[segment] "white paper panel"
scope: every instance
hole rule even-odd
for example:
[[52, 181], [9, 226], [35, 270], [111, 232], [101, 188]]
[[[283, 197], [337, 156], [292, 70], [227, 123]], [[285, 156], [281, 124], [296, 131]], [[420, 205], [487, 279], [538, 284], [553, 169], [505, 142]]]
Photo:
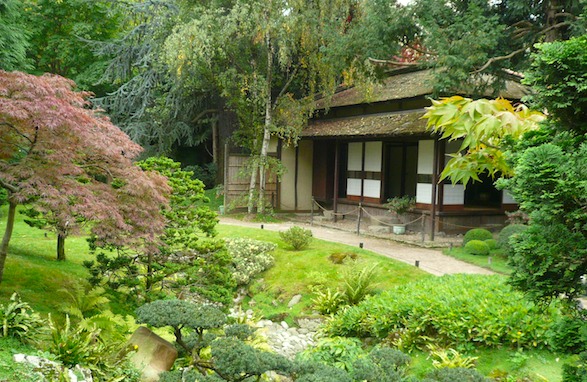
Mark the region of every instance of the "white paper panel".
[[366, 179], [365, 181], [364, 179], [364, 196], [367, 197], [378, 198], [380, 197], [381, 181], [377, 180]]
[[507, 204], [518, 204], [507, 190], [504, 190], [503, 193], [502, 199], [502, 203]]
[[433, 174], [433, 164], [434, 144], [434, 140], [420, 140], [418, 147], [418, 174]]
[[358, 142], [348, 143], [348, 161], [347, 170], [352, 171], [362, 171], [362, 143]]
[[464, 188], [462, 184], [458, 184], [453, 186], [449, 185], [444, 185], [444, 198], [443, 205], [464, 205]]
[[357, 196], [361, 196], [361, 179], [348, 178], [347, 181], [347, 195]]
[[432, 198], [431, 200], [432, 194], [432, 184], [418, 183], [416, 189], [416, 202], [418, 203], [431, 204]]
[[366, 142], [365, 147], [365, 171], [381, 172], [382, 166], [382, 142]]

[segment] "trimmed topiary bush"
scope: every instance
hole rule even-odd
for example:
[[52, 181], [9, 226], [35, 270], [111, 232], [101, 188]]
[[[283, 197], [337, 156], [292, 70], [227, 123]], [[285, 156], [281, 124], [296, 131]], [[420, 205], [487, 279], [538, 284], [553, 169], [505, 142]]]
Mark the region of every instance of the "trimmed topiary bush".
[[528, 229], [528, 225], [518, 224], [513, 224], [505, 227], [500, 231], [498, 237], [497, 241], [498, 247], [502, 249], [505, 254], [509, 256], [512, 252], [512, 246], [510, 242], [510, 238], [515, 235], [518, 235]]
[[295, 250], [300, 250], [308, 247], [311, 241], [313, 236], [311, 230], [302, 228], [297, 226], [294, 226], [289, 229], [285, 231], [279, 232], [280, 236], [285, 243], [291, 246]]
[[472, 240], [468, 242], [467, 242], [464, 248], [467, 253], [473, 255], [477, 255], [484, 256], [488, 255], [490, 251], [490, 247], [489, 246], [485, 241], [477, 240]]
[[490, 250], [496, 249], [498, 247], [497, 242], [497, 240], [493, 239], [486, 239], [488, 240], [484, 240], [484, 241], [488, 246]]
[[444, 368], [436, 370], [428, 375], [426, 379], [422, 382], [485, 382], [490, 381], [477, 371], [478, 370], [463, 368]]
[[463, 245], [466, 245], [469, 241], [474, 240], [478, 240], [485, 241], [483, 240], [493, 239], [493, 235], [489, 230], [481, 228], [477, 228], [469, 230], [465, 233], [463, 240]]
[[275, 258], [270, 253], [276, 248], [276, 244], [245, 238], [231, 238], [226, 240], [226, 247], [229, 253], [232, 258], [231, 269], [234, 280], [240, 285], [247, 285], [253, 277], [264, 271], [272, 266]]

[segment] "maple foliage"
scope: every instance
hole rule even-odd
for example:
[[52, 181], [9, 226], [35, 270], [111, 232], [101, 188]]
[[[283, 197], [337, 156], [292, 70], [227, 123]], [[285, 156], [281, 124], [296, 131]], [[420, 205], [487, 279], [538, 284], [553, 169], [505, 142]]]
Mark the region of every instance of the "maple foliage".
[[16, 205], [21, 204], [33, 204], [41, 213], [50, 213], [59, 226], [73, 226], [80, 220], [90, 221], [92, 233], [102, 241], [121, 245], [155, 243], [155, 239], [163, 228], [163, 219], [160, 213], [160, 206], [167, 204], [168, 187], [165, 178], [157, 174], [143, 171], [131, 161], [143, 150], [98, 111], [91, 109], [87, 100], [89, 93], [75, 91], [75, 83], [60, 76], [46, 74], [40, 77], [17, 72], [0, 72], [0, 186], [8, 192], [9, 208], [8, 223], [0, 251], [0, 282], [3, 273]]
[[503, 150], [503, 143], [507, 140], [518, 140], [526, 132], [537, 128], [539, 122], [545, 118], [544, 114], [529, 109], [522, 104], [514, 107], [510, 101], [500, 98], [493, 100], [482, 99], [474, 100], [458, 96], [454, 96], [437, 100], [432, 100], [432, 106], [428, 108], [423, 118], [427, 118], [427, 128], [433, 132], [440, 134], [441, 139], [458, 140], [462, 141], [459, 152], [450, 155], [451, 158], [445, 167], [441, 175], [441, 179], [448, 178], [455, 184], [461, 182], [466, 186], [470, 180], [480, 181], [479, 175], [485, 173], [493, 177], [500, 175], [509, 176], [513, 175], [513, 170]]

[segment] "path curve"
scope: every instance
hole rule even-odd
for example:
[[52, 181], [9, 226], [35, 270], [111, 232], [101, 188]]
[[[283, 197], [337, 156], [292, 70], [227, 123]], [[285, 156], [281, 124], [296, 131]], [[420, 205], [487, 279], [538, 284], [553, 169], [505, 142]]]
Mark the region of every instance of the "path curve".
[[327, 227], [306, 224], [297, 222], [263, 223], [242, 221], [224, 216], [220, 216], [220, 224], [233, 225], [246, 227], [267, 229], [273, 231], [284, 231], [295, 225], [310, 229], [316, 238], [328, 241], [341, 243], [353, 246], [359, 246], [362, 242], [364, 249], [413, 265], [418, 261], [421, 269], [429, 273], [439, 276], [446, 274], [456, 274], [460, 273], [475, 274], [495, 274], [491, 271], [456, 259], [442, 254], [439, 250], [424, 248], [402, 244], [393, 241], [366, 236], [359, 236], [354, 233]]

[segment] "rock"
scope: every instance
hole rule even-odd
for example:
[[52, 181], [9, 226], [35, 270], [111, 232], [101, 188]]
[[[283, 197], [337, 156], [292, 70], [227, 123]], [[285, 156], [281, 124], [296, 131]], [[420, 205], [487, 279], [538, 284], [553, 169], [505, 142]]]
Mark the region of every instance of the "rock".
[[280, 325], [282, 326], [280, 327], [284, 327], [282, 328], [286, 330], [290, 327], [289, 326], [285, 321], [281, 321]]
[[159, 374], [164, 371], [169, 371], [173, 365], [178, 355], [177, 351], [174, 346], [145, 327], [139, 327], [133, 334], [128, 342], [132, 345], [136, 346], [137, 351], [132, 355], [130, 359], [134, 366], [141, 371], [142, 376], [141, 381], [148, 382], [157, 382], [159, 379]]
[[292, 308], [295, 305], [299, 303], [302, 297], [302, 295], [301, 294], [298, 294], [294, 295], [288, 304], [288, 308]]

